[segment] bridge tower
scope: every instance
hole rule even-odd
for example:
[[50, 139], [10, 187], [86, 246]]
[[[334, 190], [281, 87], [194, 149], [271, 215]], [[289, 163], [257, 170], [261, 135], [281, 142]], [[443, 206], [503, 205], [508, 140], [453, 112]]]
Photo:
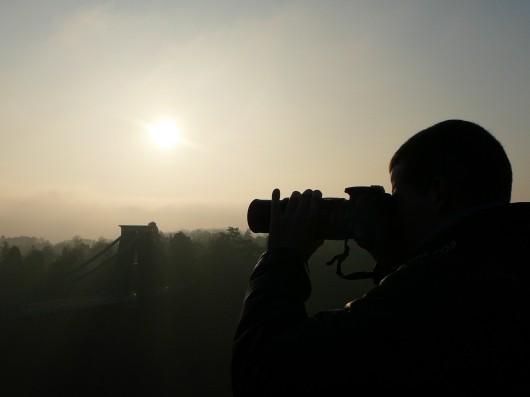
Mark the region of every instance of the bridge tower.
[[136, 293], [139, 300], [144, 300], [153, 295], [156, 289], [156, 277], [159, 266], [159, 260], [157, 247], [159, 242], [159, 233], [158, 228], [155, 222], [152, 222], [147, 225], [120, 225], [121, 231], [121, 238], [119, 243], [118, 252], [114, 275], [114, 294], [121, 297]]

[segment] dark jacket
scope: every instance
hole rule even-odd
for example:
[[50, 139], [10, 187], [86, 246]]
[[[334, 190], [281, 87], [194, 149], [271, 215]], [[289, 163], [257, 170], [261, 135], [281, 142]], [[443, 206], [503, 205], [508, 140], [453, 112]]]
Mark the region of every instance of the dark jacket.
[[530, 267], [530, 203], [517, 203], [480, 211], [468, 216], [441, 232], [429, 243], [425, 244], [419, 255], [403, 264], [364, 296], [346, 305], [344, 309], [322, 312], [308, 318], [304, 303], [310, 295], [310, 282], [304, 265], [288, 251], [282, 250], [266, 252], [260, 259], [251, 277], [234, 343], [232, 370], [233, 391], [236, 397], [248, 396], [313, 395], [321, 396], [374, 394], [406, 391], [426, 394], [469, 395], [484, 392], [530, 392], [530, 288], [527, 284]]

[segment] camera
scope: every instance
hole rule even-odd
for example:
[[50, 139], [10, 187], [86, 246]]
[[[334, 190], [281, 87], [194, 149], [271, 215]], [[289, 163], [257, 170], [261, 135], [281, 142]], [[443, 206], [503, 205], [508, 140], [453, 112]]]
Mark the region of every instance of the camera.
[[[317, 237], [326, 240], [341, 240], [354, 239], [360, 246], [372, 246], [379, 239], [381, 234], [388, 234], [391, 219], [395, 212], [395, 203], [393, 197], [385, 191], [383, 186], [358, 186], [345, 188], [345, 193], [349, 194], [349, 199], [341, 198], [322, 198], [318, 215], [317, 230]], [[255, 233], [269, 233], [271, 200], [265, 200], [255, 199], [250, 203], [247, 214], [247, 219], [250, 230]], [[279, 202], [283, 210], [287, 204], [289, 199], [285, 198]]]

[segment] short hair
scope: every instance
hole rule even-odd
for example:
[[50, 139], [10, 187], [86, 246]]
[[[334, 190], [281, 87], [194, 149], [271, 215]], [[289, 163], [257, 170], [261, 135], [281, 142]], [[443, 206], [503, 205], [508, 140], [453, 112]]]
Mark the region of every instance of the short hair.
[[472, 122], [460, 120], [446, 120], [419, 132], [406, 141], [397, 151], [392, 158], [389, 165], [390, 172], [398, 163], [403, 165], [403, 181], [423, 191], [429, 187], [435, 178], [445, 178], [449, 183], [457, 188], [463, 202], [468, 205], [477, 205], [493, 203], [510, 203], [512, 184], [512, 171], [510, 162], [502, 146], [494, 136], [482, 127]]

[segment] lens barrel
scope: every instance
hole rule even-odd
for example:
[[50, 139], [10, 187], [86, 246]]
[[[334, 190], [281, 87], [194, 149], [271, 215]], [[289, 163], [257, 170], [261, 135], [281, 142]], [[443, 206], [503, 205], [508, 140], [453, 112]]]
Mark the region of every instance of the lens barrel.
[[[362, 238], [364, 234], [362, 231], [369, 223], [380, 222], [381, 215], [385, 218], [389, 218], [395, 210], [395, 203], [391, 195], [387, 194], [382, 186], [374, 185], [372, 186], [357, 186], [345, 188], [345, 193], [349, 194], [349, 199], [339, 198], [322, 198], [318, 214], [317, 237], [326, 240], [338, 240]], [[250, 230], [255, 233], [268, 233], [270, 224], [271, 200], [265, 200], [255, 199], [250, 203], [247, 214], [247, 220]], [[285, 209], [289, 199], [285, 198], [280, 201], [281, 210]], [[373, 207], [358, 204], [360, 199], [371, 202]]]
[[[352, 238], [347, 236], [347, 227], [346, 227], [348, 204], [348, 200], [341, 198], [323, 198], [321, 202], [318, 216], [317, 233], [318, 237], [327, 240], [342, 240], [346, 238]], [[268, 233], [270, 224], [271, 200], [265, 200], [255, 199], [250, 203], [247, 214], [247, 220], [250, 230], [255, 233]], [[286, 207], [289, 199], [285, 198], [280, 201], [280, 205], [282, 210]]]

